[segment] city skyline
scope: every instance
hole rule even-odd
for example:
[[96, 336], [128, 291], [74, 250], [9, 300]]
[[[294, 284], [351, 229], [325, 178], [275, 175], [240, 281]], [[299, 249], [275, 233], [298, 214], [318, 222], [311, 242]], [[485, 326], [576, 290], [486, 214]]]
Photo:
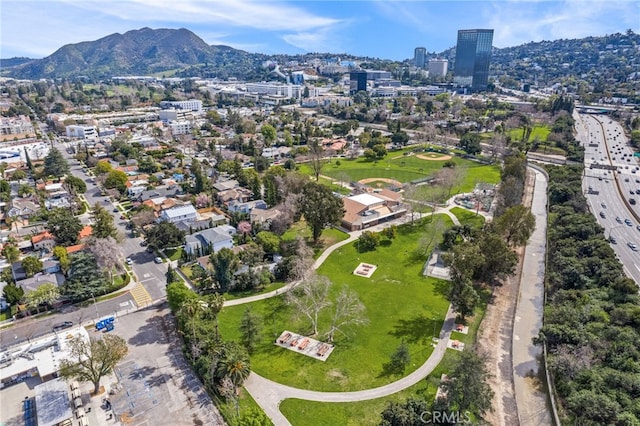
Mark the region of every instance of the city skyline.
[[519, 45], [527, 42], [602, 35], [639, 29], [640, 4], [631, 0], [611, 2], [600, 0], [583, 1], [575, 0], [532, 1], [506, 0], [481, 2], [473, 1], [303, 1], [251, 2], [236, 0], [184, 0], [180, 2], [149, 0], [127, 0], [75, 2], [71, 0], [5, 0], [0, 18], [1, 30], [0, 58], [20, 56], [39, 58], [48, 56], [64, 45], [96, 40], [114, 33], [122, 33], [144, 27], [157, 28], [188, 28], [209, 44], [221, 44], [252, 52], [270, 54], [296, 54], [310, 52], [344, 53], [395, 60], [412, 59], [415, 46], [424, 46], [428, 52], [440, 52], [455, 45], [457, 30], [472, 28], [495, 28], [494, 46], [499, 48]]

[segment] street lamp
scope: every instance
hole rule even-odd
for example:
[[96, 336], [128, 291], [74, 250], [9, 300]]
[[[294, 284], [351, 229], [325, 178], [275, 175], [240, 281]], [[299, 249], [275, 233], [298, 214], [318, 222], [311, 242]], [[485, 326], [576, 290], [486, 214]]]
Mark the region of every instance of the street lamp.
[[608, 236], [605, 236], [605, 240], [606, 238], [607, 240], [612, 237], [611, 236], [613, 230], [618, 228], [625, 227], [625, 225], [617, 225], [609, 228], [609, 232]]
[[96, 300], [94, 296], [93, 291], [90, 292], [92, 297], [95, 310], [96, 314], [96, 319], [100, 318], [99, 317], [99, 315], [97, 307]]

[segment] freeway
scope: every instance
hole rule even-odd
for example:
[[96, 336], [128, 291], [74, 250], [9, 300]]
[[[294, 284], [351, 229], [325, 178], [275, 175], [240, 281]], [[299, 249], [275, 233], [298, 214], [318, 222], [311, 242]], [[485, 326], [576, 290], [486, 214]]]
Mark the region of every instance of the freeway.
[[587, 201], [598, 222], [604, 229], [605, 237], [609, 239], [616, 254], [624, 266], [626, 274], [640, 284], [640, 210], [640, 167], [632, 149], [628, 144], [621, 125], [605, 116], [596, 116], [580, 113], [577, 126], [579, 135], [585, 148], [585, 172], [583, 182], [583, 187]]

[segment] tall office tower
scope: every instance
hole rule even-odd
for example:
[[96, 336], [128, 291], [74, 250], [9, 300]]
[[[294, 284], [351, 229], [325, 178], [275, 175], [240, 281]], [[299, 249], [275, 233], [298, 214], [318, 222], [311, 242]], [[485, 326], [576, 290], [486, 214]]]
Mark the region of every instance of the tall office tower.
[[350, 94], [358, 93], [356, 92], [360, 91], [367, 91], [367, 71], [363, 70], [355, 70], [350, 72]]
[[487, 86], [492, 47], [493, 29], [473, 29], [471, 30], [459, 30], [457, 42], [454, 72], [454, 83], [460, 86], [469, 87], [474, 91], [479, 91], [486, 90]]
[[422, 47], [416, 47], [414, 51], [414, 62], [416, 67], [420, 68], [424, 68], [426, 63], [426, 48]]
[[447, 75], [448, 69], [448, 59], [431, 59], [428, 63], [428, 69], [430, 77], [436, 77], [438, 76], [443, 77]]

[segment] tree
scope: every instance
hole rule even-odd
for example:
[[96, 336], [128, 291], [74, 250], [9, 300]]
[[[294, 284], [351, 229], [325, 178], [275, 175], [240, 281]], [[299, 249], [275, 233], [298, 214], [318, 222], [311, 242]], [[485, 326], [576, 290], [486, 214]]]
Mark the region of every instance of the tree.
[[124, 359], [128, 352], [127, 342], [121, 337], [114, 334], [106, 334], [100, 339], [90, 338], [88, 342], [79, 336], [73, 338], [70, 342], [70, 358], [61, 360], [60, 375], [64, 378], [91, 382], [94, 386], [94, 394], [100, 393], [100, 379], [106, 375], [111, 374], [113, 369], [120, 361]]
[[252, 353], [259, 338], [261, 329], [262, 320], [259, 315], [253, 312], [250, 308], [246, 308], [240, 322], [241, 341], [250, 355]]
[[520, 205], [514, 205], [508, 209], [499, 217], [494, 222], [496, 231], [505, 238], [508, 245], [513, 246], [524, 246], [532, 234], [535, 229], [535, 217], [527, 207]]
[[261, 126], [261, 133], [264, 139], [265, 145], [267, 147], [271, 146], [276, 139], [277, 135], [276, 129], [270, 124], [266, 123]]
[[58, 245], [68, 246], [77, 244], [78, 240], [78, 236], [83, 227], [79, 219], [73, 215], [72, 211], [62, 208], [55, 208], [49, 212], [47, 226], [48, 231], [54, 236], [55, 240]]
[[280, 238], [275, 234], [271, 232], [267, 231], [260, 231], [256, 236], [256, 243], [260, 245], [263, 249], [265, 253], [270, 254], [278, 253], [280, 250]]
[[389, 366], [392, 371], [399, 373], [403, 373], [407, 365], [411, 362], [411, 358], [409, 350], [407, 343], [403, 340], [396, 350], [391, 356]]
[[239, 260], [233, 251], [227, 248], [223, 248], [212, 254], [209, 259], [213, 269], [213, 277], [221, 292], [226, 292], [230, 289], [233, 282], [234, 274], [239, 267]]
[[323, 147], [315, 140], [311, 140], [308, 145], [309, 149], [309, 165], [317, 182], [319, 181], [319, 177], [322, 169], [324, 165], [323, 160], [324, 156]]
[[31, 277], [42, 270], [43, 263], [37, 258], [33, 256], [28, 256], [22, 259], [22, 267], [24, 270], [27, 277]]
[[96, 165], [94, 169], [94, 170], [97, 175], [101, 175], [110, 173], [113, 169], [112, 165], [107, 161], [99, 161]]
[[179, 317], [183, 319], [189, 321], [192, 333], [192, 339], [191, 343], [195, 345], [196, 337], [196, 323], [200, 318], [203, 312], [203, 302], [198, 298], [187, 298], [180, 307], [179, 313]]
[[444, 403], [450, 412], [456, 411], [461, 412], [467, 411], [473, 414], [477, 418], [481, 418], [488, 411], [492, 410], [491, 403], [494, 393], [487, 382], [489, 375], [486, 368], [484, 360], [474, 352], [470, 350], [464, 350], [455, 361], [453, 366], [446, 380], [441, 383], [442, 395], [440, 403]]
[[193, 291], [187, 287], [181, 282], [171, 282], [167, 287], [167, 301], [174, 315], [177, 315], [181, 307], [187, 300], [192, 299], [197, 299], [198, 295]]
[[308, 318], [311, 324], [312, 335], [318, 335], [318, 321], [319, 313], [325, 308], [331, 305], [328, 294], [331, 283], [327, 277], [314, 275], [314, 276], [298, 285], [288, 292], [286, 297], [287, 303], [293, 306], [297, 315], [302, 315]]
[[52, 176], [58, 178], [65, 176], [69, 171], [69, 167], [67, 162], [62, 155], [58, 149], [52, 148], [44, 159], [44, 176]]
[[480, 134], [472, 132], [468, 132], [461, 136], [459, 143], [459, 147], [472, 156], [481, 152], [480, 138]]
[[314, 243], [317, 243], [322, 232], [325, 227], [337, 223], [344, 215], [343, 201], [332, 193], [330, 188], [321, 184], [313, 182], [309, 182], [304, 186], [299, 207], [306, 220], [308, 225], [311, 229]]
[[35, 189], [31, 186], [26, 184], [21, 184], [18, 189], [18, 195], [21, 197], [25, 197], [34, 193]]
[[380, 426], [418, 426], [426, 423], [432, 419], [425, 417], [425, 413], [429, 413], [430, 408], [425, 401], [411, 398], [403, 403], [395, 401], [390, 402], [381, 414], [382, 418]]
[[446, 198], [449, 198], [454, 188], [461, 185], [463, 183], [466, 172], [466, 169], [460, 168], [442, 168], [436, 173], [434, 177], [439, 184], [443, 189], [443, 193], [446, 189]]
[[163, 221], [148, 231], [147, 232], [147, 240], [153, 247], [165, 249], [166, 248], [179, 246], [185, 243], [184, 232], [177, 228], [174, 223]]
[[54, 302], [59, 299], [60, 295], [59, 289], [57, 285], [52, 283], [45, 283], [37, 287], [35, 290], [27, 292], [24, 297], [26, 304], [31, 308], [36, 308], [37, 312], [39, 313], [40, 306], [44, 304], [50, 305]]
[[104, 184], [105, 188], [109, 189], [114, 188], [118, 190], [121, 194], [125, 193], [127, 188], [126, 185], [128, 178], [126, 173], [122, 171], [118, 170], [113, 170], [108, 173]]
[[86, 183], [82, 179], [72, 175], [67, 175], [64, 181], [64, 185], [70, 193], [74, 195], [79, 194], [84, 194], [87, 189]]
[[477, 242], [479, 249], [482, 253], [490, 253], [483, 257], [483, 263], [479, 266], [473, 278], [493, 284], [496, 279], [503, 279], [514, 273], [518, 260], [517, 255], [502, 237], [494, 232], [483, 232]]
[[12, 306], [17, 304], [23, 299], [24, 295], [24, 291], [22, 287], [11, 282], [10, 282], [3, 288], [3, 295], [8, 305]]
[[87, 244], [88, 251], [94, 256], [97, 266], [99, 267], [109, 275], [111, 284], [113, 284], [113, 268], [118, 265], [121, 257], [119, 246], [117, 242], [114, 238], [108, 236], [105, 238], [98, 238], [92, 237]]
[[360, 300], [355, 292], [351, 291], [345, 285], [333, 304], [330, 328], [326, 334], [328, 342], [332, 342], [336, 333], [340, 333], [345, 334], [344, 329], [349, 326], [363, 325], [368, 323], [368, 319], [365, 314], [366, 308]]
[[239, 345], [227, 344], [227, 347], [223, 355], [218, 361], [215, 368], [215, 375], [220, 378], [228, 377], [233, 384], [236, 388], [236, 392], [250, 374], [250, 361], [247, 351]]
[[2, 256], [4, 256], [9, 264], [15, 263], [15, 262], [19, 260], [20, 256], [20, 251], [17, 246], [12, 243], [7, 243], [3, 248], [1, 252]]
[[139, 227], [143, 227], [150, 224], [154, 223], [156, 219], [155, 215], [152, 209], [145, 206], [137, 212], [131, 216], [131, 220], [135, 226]]
[[67, 279], [62, 288], [62, 294], [69, 297], [74, 301], [80, 301], [88, 299], [93, 295], [98, 295], [103, 293], [107, 287], [107, 283], [103, 274], [98, 266], [93, 254], [80, 252], [72, 256]]
[[450, 287], [447, 294], [447, 298], [451, 304], [454, 311], [463, 319], [473, 314], [474, 310], [480, 299], [476, 291], [472, 285], [471, 280], [467, 279], [457, 279], [451, 281]]
[[397, 237], [398, 229], [396, 225], [391, 225], [381, 231], [381, 232], [388, 240], [392, 240], [396, 238]]
[[174, 282], [175, 282], [179, 281], [179, 277], [177, 273], [174, 270], [171, 264], [169, 264], [165, 275], [166, 279], [166, 284], [168, 285]]
[[[480, 249], [478, 245], [467, 242], [459, 244], [456, 244], [450, 252], [444, 255], [444, 259], [450, 270], [450, 276], [452, 281], [460, 281], [471, 280], [485, 263], [485, 255]], [[492, 255], [490, 252], [486, 255]]]
[[356, 243], [356, 246], [359, 252], [371, 251], [376, 249], [380, 242], [380, 237], [378, 233], [370, 231], [363, 231]]
[[65, 274], [69, 268], [70, 264], [68, 253], [65, 247], [61, 246], [55, 246], [53, 249], [53, 254], [58, 260], [60, 264], [61, 269]]
[[114, 223], [113, 215], [97, 202], [96, 202], [93, 208], [92, 215], [94, 222], [92, 226], [92, 236], [99, 239], [111, 238], [116, 240], [118, 237], [118, 231]]

